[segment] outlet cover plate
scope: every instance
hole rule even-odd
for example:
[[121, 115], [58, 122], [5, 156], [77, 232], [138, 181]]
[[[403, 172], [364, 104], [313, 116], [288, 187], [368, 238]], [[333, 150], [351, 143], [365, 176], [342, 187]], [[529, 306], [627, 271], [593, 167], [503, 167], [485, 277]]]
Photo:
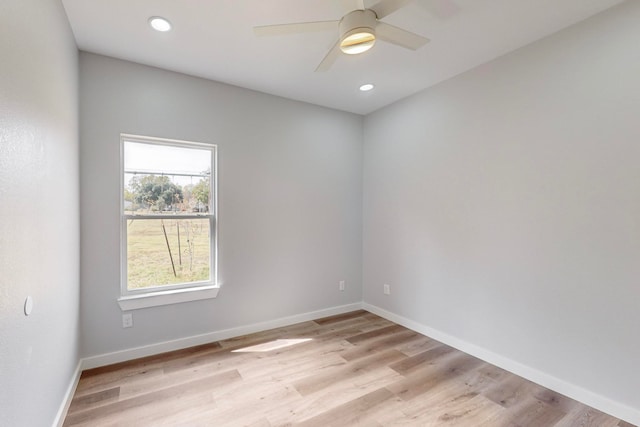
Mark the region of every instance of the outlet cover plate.
[[125, 328], [129, 328], [133, 326], [133, 324], [132, 313], [126, 313], [122, 315], [122, 327]]

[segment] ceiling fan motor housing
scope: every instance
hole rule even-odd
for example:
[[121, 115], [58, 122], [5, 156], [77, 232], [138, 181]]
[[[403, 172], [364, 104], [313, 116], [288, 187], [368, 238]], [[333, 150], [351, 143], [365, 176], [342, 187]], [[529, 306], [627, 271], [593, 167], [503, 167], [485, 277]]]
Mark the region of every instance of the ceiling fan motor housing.
[[[363, 10], [355, 10], [349, 13], [342, 18], [339, 23], [340, 37], [340, 46], [343, 52], [348, 53], [359, 53], [370, 48], [375, 42], [375, 29], [377, 22], [377, 17], [374, 11], [369, 9]], [[367, 46], [363, 49], [358, 49], [358, 46]]]

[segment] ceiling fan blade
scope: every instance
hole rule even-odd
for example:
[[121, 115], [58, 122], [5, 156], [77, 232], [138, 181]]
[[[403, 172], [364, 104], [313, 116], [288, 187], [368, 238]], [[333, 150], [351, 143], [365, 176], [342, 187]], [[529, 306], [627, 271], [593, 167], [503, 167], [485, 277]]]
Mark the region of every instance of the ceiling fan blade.
[[382, 0], [377, 3], [369, 8], [375, 12], [378, 19], [381, 19], [389, 15], [397, 10], [401, 8], [413, 0]]
[[430, 41], [426, 38], [419, 35], [391, 25], [379, 21], [375, 29], [376, 37], [387, 42], [412, 50], [416, 50]]
[[254, 27], [254, 33], [259, 36], [264, 36], [281, 35], [297, 33], [313, 32], [333, 30], [337, 31], [339, 21], [317, 21], [315, 22], [294, 23], [288, 24], [282, 24], [259, 26]]
[[329, 51], [324, 58], [317, 67], [315, 71], [320, 72], [328, 71], [333, 64], [341, 53], [340, 46], [339, 48], [340, 41], [338, 40], [335, 44]]

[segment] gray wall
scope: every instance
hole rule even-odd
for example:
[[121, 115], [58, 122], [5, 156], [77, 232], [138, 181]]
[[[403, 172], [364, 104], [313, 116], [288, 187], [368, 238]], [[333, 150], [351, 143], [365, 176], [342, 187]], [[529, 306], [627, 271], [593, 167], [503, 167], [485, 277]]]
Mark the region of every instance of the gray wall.
[[[22, 0], [0, 2], [0, 199], [2, 206], [0, 212], [0, 426], [48, 426], [52, 423], [72, 378], [78, 361], [79, 241], [77, 50], [60, 1]], [[28, 295], [33, 297], [34, 307], [30, 317], [24, 316], [23, 305]]]
[[[640, 273], [640, 53], [640, 2], [628, 2], [580, 24], [365, 117], [363, 228], [364, 252], [364, 301], [631, 407], [640, 409], [639, 277]], [[391, 285], [392, 295], [382, 295], [383, 282]]]
[[[362, 296], [361, 265], [362, 117], [284, 99], [188, 76], [87, 53], [80, 53], [81, 150], [81, 209], [82, 355], [87, 357], [197, 335], [361, 301]], [[219, 279], [223, 286], [217, 298], [134, 311], [134, 328], [122, 329], [121, 312], [116, 302], [119, 294], [119, 136], [120, 132], [168, 138], [217, 143], [219, 148]], [[340, 280], [347, 280], [347, 290], [341, 293], [337, 287]]]

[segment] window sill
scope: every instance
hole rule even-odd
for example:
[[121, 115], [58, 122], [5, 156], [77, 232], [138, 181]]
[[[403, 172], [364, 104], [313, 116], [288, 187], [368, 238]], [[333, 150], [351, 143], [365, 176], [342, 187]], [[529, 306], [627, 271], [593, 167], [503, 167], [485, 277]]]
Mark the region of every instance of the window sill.
[[120, 297], [117, 301], [122, 311], [126, 311], [151, 307], [174, 304], [205, 299], [215, 298], [219, 291], [220, 287], [216, 285], [210, 285], [191, 288], [170, 290], [125, 296]]

